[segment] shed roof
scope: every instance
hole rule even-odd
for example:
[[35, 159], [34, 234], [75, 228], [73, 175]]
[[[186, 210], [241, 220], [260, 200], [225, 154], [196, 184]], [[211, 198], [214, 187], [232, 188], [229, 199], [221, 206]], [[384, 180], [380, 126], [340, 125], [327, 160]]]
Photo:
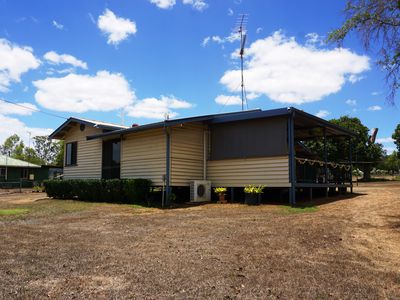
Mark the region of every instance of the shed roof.
[[9, 157], [5, 155], [0, 155], [0, 166], [3, 167], [13, 167], [28, 168], [26, 167], [33, 168], [41, 168], [41, 166], [34, 164], [21, 160]]
[[101, 129], [108, 130], [112, 131], [122, 129], [126, 129], [130, 127], [100, 121], [87, 119], [74, 117], [70, 117], [62, 124], [52, 133], [49, 136], [49, 138], [54, 139], [62, 139], [64, 135], [70, 128], [76, 124], [84, 124], [90, 126], [96, 127]]

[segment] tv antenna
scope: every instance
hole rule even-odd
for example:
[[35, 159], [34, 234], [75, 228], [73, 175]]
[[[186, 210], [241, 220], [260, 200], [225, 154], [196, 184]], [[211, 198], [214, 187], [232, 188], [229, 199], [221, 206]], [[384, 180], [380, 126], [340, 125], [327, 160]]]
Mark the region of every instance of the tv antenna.
[[241, 63], [241, 98], [242, 112], [244, 109], [244, 104], [246, 101], [246, 106], [248, 106], [247, 101], [244, 82], [244, 50], [247, 36], [247, 32], [246, 27], [248, 20], [248, 15], [246, 14], [241, 14], [238, 19], [236, 29], [237, 27], [237, 31], [240, 35], [240, 52], [239, 52]]

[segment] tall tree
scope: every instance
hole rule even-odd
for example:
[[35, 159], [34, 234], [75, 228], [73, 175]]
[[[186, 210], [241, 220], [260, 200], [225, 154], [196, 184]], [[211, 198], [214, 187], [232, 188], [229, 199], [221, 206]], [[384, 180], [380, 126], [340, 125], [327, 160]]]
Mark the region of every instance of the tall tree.
[[40, 165], [45, 164], [45, 163], [37, 154], [34, 148], [29, 147], [25, 147], [23, 150], [23, 154], [21, 158], [20, 159], [33, 164]]
[[64, 150], [64, 145], [62, 141], [55, 141], [49, 140], [47, 136], [37, 136], [33, 138], [34, 143], [34, 147], [25, 147], [23, 142], [18, 135], [14, 134], [6, 139], [4, 143], [0, 147], [0, 152], [3, 154], [9, 155], [14, 158], [22, 160], [35, 164], [54, 164], [62, 167], [63, 162]]
[[3, 145], [0, 146], [0, 150], [1, 154], [5, 155], [9, 155], [13, 156], [18, 155], [22, 155], [24, 144], [23, 142], [17, 134], [14, 134], [6, 139], [3, 144]]
[[400, 0], [347, 0], [347, 4], [344, 11], [346, 19], [341, 27], [331, 32], [328, 37], [328, 41], [342, 43], [346, 37], [351, 32], [356, 32], [360, 38], [366, 51], [373, 50], [378, 55], [377, 65], [386, 72], [386, 82], [389, 88], [387, 99], [390, 103], [394, 104], [397, 90], [400, 86], [400, 17]]
[[392, 174], [395, 173], [399, 173], [400, 171], [400, 159], [398, 154], [399, 153], [395, 151], [391, 154], [386, 156], [385, 157], [383, 161], [382, 168], [388, 171]]
[[62, 141], [58, 141], [60, 151], [59, 149], [59, 151], [53, 164], [57, 166], [63, 167], [64, 157], [64, 141], [60, 140]]
[[34, 142], [34, 146], [35, 152], [44, 164], [53, 164], [57, 161], [57, 157], [59, 154], [63, 149], [63, 144], [62, 146], [60, 142], [55, 142], [49, 139], [48, 140], [48, 136], [36, 136], [33, 138]]
[[392, 137], [393, 139], [395, 144], [396, 144], [398, 151], [397, 150], [397, 154], [400, 158], [400, 122], [395, 129], [394, 134], [393, 132]]

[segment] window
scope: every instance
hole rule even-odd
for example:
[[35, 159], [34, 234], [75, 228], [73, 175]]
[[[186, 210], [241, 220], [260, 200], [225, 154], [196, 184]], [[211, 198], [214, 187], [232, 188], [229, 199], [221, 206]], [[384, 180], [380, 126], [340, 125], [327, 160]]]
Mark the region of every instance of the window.
[[22, 169], [21, 170], [21, 177], [19, 178], [24, 179], [28, 179], [29, 175], [29, 170], [28, 168], [24, 168]]
[[120, 144], [120, 139], [105, 141], [103, 143], [103, 147], [102, 170], [102, 178], [107, 179], [120, 178], [120, 151], [121, 153]]
[[73, 166], [77, 164], [77, 142], [66, 143], [66, 147], [65, 152], [66, 150], [65, 159], [65, 166]]
[[4, 168], [0, 168], [0, 181], [5, 180], [6, 173], [6, 169]]

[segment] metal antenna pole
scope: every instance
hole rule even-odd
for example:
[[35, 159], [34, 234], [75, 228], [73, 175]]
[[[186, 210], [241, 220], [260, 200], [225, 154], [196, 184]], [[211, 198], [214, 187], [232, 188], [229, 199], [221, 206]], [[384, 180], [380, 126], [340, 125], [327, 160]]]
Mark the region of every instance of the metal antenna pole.
[[242, 112], [244, 109], [244, 103], [246, 99], [245, 95], [244, 78], [244, 59], [243, 61], [245, 43], [246, 41], [245, 24], [247, 21], [247, 15], [243, 14], [242, 14], [240, 18], [238, 29], [238, 31], [240, 34], [241, 46], [240, 50], [241, 68], [241, 98]]

